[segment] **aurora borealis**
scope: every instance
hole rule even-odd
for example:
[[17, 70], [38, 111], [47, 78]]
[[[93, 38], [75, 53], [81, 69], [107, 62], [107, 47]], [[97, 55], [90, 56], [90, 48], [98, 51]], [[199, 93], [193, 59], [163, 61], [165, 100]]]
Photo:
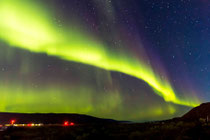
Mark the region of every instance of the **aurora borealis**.
[[[197, 94], [195, 89], [191, 88], [183, 75], [176, 75], [167, 69], [175, 69], [179, 65], [171, 67], [167, 64], [166, 60], [160, 57], [164, 52], [159, 52], [161, 48], [156, 51], [148, 41], [157, 39], [150, 38], [146, 39], [149, 33], [144, 30], [149, 27], [142, 21], [147, 20], [146, 13], [137, 11], [142, 5], [148, 5], [147, 1], [139, 3], [134, 0], [122, 2], [115, 0], [107, 0], [103, 1], [95, 0], [86, 1], [66, 0], [46, 0], [42, 1], [24, 0], [2, 0], [0, 3], [0, 56], [0, 63], [2, 67], [0, 84], [1, 94], [0, 112], [20, 112], [27, 113], [34, 112], [47, 113], [51, 112], [60, 113], [79, 113], [97, 116], [117, 119], [138, 120], [149, 120], [169, 118], [181, 114], [189, 108], [198, 105], [202, 102], [204, 95]], [[172, 76], [182, 80], [183, 84], [176, 84]], [[127, 14], [120, 13], [123, 8]], [[141, 23], [137, 23], [137, 18], [140, 18]], [[177, 63], [182, 62], [177, 59]], [[139, 8], [135, 6], [139, 4]], [[172, 54], [172, 58], [176, 57]]]

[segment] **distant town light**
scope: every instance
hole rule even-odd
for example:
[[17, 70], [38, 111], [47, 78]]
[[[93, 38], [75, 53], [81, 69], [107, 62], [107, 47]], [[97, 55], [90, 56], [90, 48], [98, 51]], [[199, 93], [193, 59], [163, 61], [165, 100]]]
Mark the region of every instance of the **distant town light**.
[[26, 125], [30, 127], [34, 126], [34, 123], [31, 123], [29, 124]]
[[69, 124], [68, 120], [67, 122], [66, 120], [64, 123], [64, 126], [68, 126]]
[[15, 120], [11, 120], [10, 123], [12, 125], [17, 121]]
[[71, 122], [70, 125], [73, 126], [74, 124], [75, 123]]

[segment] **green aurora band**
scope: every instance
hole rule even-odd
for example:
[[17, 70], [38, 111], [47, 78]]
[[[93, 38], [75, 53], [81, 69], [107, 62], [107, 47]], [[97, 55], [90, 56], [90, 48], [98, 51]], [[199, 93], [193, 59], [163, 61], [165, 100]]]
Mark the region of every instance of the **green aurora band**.
[[151, 66], [147, 64], [143, 61], [136, 57], [131, 54], [123, 52], [118, 52], [110, 51], [102, 42], [97, 40], [90, 34], [83, 31], [74, 25], [69, 26], [63, 30], [52, 23], [52, 19], [53, 20], [49, 13], [42, 7], [34, 1], [28, 0], [16, 1], [18, 0], [0, 0], [0, 20], [1, 18], [0, 27], [0, 39], [2, 40], [11, 46], [20, 48], [36, 53], [45, 53], [51, 56], [55, 56], [61, 59], [90, 65], [107, 70], [119, 72], [135, 77], [144, 81], [154, 89], [155, 93], [163, 98], [167, 102], [171, 102], [177, 104], [189, 106], [197, 106], [200, 102], [196, 99], [189, 98], [181, 99], [176, 95], [174, 90], [170, 84], [169, 80], [160, 78], [160, 76], [153, 70]]

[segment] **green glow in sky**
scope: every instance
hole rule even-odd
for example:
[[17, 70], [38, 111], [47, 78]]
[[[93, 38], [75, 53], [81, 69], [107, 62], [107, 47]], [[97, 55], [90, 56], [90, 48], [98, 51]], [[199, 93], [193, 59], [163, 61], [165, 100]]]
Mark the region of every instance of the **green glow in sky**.
[[148, 118], [152, 119], [156, 119], [164, 115], [170, 115], [174, 113], [176, 109], [176, 106], [172, 106], [167, 104], [158, 106], [159, 105], [149, 107], [147, 110], [140, 109], [134, 113], [132, 113], [126, 109], [122, 108], [123, 104], [123, 100], [120, 94], [117, 90], [111, 90], [106, 93], [97, 95], [101, 97], [94, 101], [93, 102], [93, 97], [97, 94], [96, 90], [84, 85], [76, 86], [70, 86], [67, 88], [63, 86], [54, 85], [52, 86], [46, 86], [41, 88], [37, 88], [21, 83], [17, 84], [17, 83], [13, 84], [11, 83], [8, 85], [2, 82], [0, 82], [1, 95], [1, 99], [0, 110], [3, 111], [25, 113], [70, 113], [78, 113], [92, 115], [99, 117], [112, 118], [121, 120], [126, 119], [131, 120], [148, 119]]
[[[45, 53], [51, 56], [55, 56], [61, 59], [90, 65], [101, 68], [106, 70], [119, 72], [135, 77], [144, 81], [150, 85], [154, 89], [155, 93], [163, 98], [167, 102], [171, 102], [177, 104], [189, 106], [195, 106], [199, 104], [199, 101], [189, 98], [181, 99], [176, 95], [174, 90], [167, 79], [161, 79], [158, 73], [153, 70], [150, 65], [147, 64], [142, 60], [132, 55], [133, 54], [125, 51], [117, 52], [109, 50], [107, 46], [103, 42], [96, 39], [90, 34], [83, 31], [78, 27], [71, 25], [68, 27], [63, 27], [62, 26], [63, 30], [59, 29], [53, 22], [51, 17], [47, 10], [36, 5], [36, 3], [29, 0], [25, 1], [9, 0], [0, 0], [0, 20], [1, 18], [0, 27], [0, 39], [2, 40], [11, 46], [28, 50], [32, 52], [39, 53]], [[18, 101], [21, 96], [20, 94], [19, 97], [13, 97]], [[1, 102], [5, 103], [4, 98], [1, 98]], [[24, 104], [20, 100], [17, 104]], [[3, 103], [0, 109], [3, 109]], [[4, 95], [5, 99], [8, 94]], [[174, 108], [171, 108], [172, 113]], [[161, 111], [157, 112], [161, 114]], [[84, 95], [85, 97], [89, 95]], [[66, 111], [61, 109], [61, 111]]]

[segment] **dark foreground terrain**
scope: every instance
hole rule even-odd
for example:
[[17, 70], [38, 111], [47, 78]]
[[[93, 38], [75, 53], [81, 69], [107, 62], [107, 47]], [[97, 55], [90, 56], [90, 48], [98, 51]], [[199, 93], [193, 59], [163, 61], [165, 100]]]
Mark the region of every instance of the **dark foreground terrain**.
[[164, 139], [169, 140], [167, 139], [174, 140], [172, 139], [180, 140], [184, 139], [188, 140], [193, 139], [210, 139], [210, 124], [197, 122], [192, 122], [174, 121], [176, 122], [170, 121], [172, 122], [155, 122], [151, 123], [131, 124], [125, 124], [121, 123], [117, 124], [102, 124], [98, 125], [96, 124], [68, 126], [68, 127], [61, 126], [41, 127], [36, 127], [14, 128], [10, 128], [5, 131], [0, 132], [1, 139], [10, 140], [50, 140], [68, 140], [72, 139], [73, 140], [84, 140], [88, 139], [93, 140], [97, 139], [100, 140], [114, 139], [121, 140], [127, 139], [131, 140], [146, 139]]
[[[156, 139], [171, 140], [206, 140], [210, 140], [210, 103], [204, 103], [199, 106], [194, 108], [183, 116], [179, 118], [175, 118], [170, 120], [154, 122], [142, 123], [119, 122], [113, 120], [97, 118], [85, 115], [73, 114], [25, 114], [3, 113], [0, 114], [0, 123], [8, 123], [12, 119], [17, 119], [17, 122], [23, 123], [27, 123], [32, 121], [38, 123], [42, 123], [45, 125], [38, 127], [7, 127], [7, 129], [0, 131], [0, 139], [11, 140], [76, 140], [110, 140], [114, 139], [119, 140], [128, 140], [151, 139], [158, 140]], [[76, 124], [72, 126], [62, 126], [63, 120], [68, 120], [72, 121]], [[60, 126], [56, 126], [56, 124], [61, 124]]]

